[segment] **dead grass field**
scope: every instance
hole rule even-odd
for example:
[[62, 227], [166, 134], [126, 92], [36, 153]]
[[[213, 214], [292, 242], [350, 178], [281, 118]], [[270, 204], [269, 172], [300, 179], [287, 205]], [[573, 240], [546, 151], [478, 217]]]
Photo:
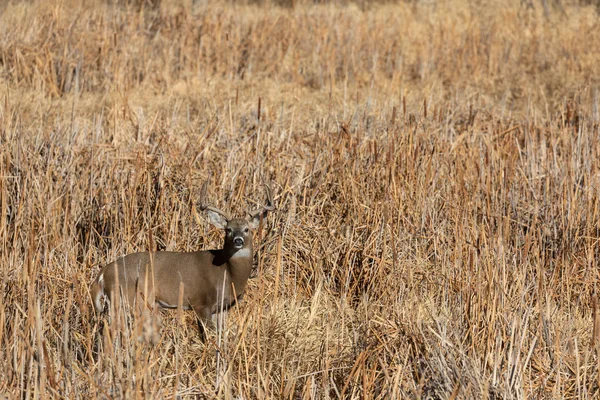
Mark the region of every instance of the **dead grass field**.
[[[597, 398], [600, 394], [600, 318], [596, 296], [599, 276], [600, 206], [600, 20], [594, 7], [572, 2], [503, 2], [456, 0], [400, 3], [252, 4], [166, 0], [154, 7], [147, 1], [36, 1], [4, 3], [0, 17], [0, 398], [126, 398], [327, 399], [450, 399]], [[99, 267], [126, 253], [151, 249], [188, 251], [219, 246], [222, 235], [192, 210], [205, 179], [211, 182], [209, 195], [218, 207], [240, 214], [264, 198], [262, 179], [271, 180], [278, 209], [255, 238], [256, 272], [240, 305], [228, 312], [226, 330], [201, 344], [191, 312], [164, 311], [159, 344], [151, 345], [140, 321], [126, 324], [123, 334], [109, 328], [98, 360], [92, 354], [96, 331], [88, 288]]]

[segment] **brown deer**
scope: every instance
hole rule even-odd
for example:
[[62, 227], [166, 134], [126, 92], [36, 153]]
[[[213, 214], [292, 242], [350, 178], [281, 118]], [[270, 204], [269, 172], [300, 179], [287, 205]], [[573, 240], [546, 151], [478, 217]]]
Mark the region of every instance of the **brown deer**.
[[224, 245], [222, 249], [187, 252], [141, 252], [127, 255], [105, 266], [93, 283], [90, 292], [97, 314], [102, 313], [104, 306], [103, 296], [107, 295], [111, 302], [121, 298], [131, 306], [146, 307], [151, 308], [155, 304], [162, 308], [176, 308], [180, 306], [185, 310], [192, 310], [196, 313], [201, 340], [205, 340], [205, 327], [213, 328], [212, 315], [232, 307], [242, 296], [251, 272], [253, 260], [252, 230], [257, 228], [260, 222], [274, 208], [269, 186], [267, 186], [267, 205], [249, 213], [249, 219], [241, 218], [232, 219], [225, 212], [206, 204], [207, 181], [201, 189], [200, 208], [208, 213], [209, 221], [215, 226], [225, 231]]

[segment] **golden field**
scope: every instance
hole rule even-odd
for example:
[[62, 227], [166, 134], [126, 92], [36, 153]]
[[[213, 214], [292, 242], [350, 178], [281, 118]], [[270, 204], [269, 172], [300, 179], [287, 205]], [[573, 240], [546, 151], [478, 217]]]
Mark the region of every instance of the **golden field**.
[[[479, 1], [345, 2], [123, 1], [34, 0], [0, 5], [0, 397], [14, 398], [447, 399], [599, 398], [600, 394], [600, 317], [597, 293], [600, 228], [600, 18], [594, 1]], [[271, 182], [277, 209], [254, 238], [256, 270], [241, 303], [227, 314], [225, 329], [200, 342], [193, 312], [161, 311], [163, 324], [153, 332], [145, 321], [128, 319], [100, 328], [89, 299], [89, 285], [100, 267], [122, 255], [145, 250], [190, 251], [220, 246], [223, 234], [210, 226], [196, 205], [201, 186], [207, 179], [213, 204], [239, 215], [264, 200], [263, 182]]]

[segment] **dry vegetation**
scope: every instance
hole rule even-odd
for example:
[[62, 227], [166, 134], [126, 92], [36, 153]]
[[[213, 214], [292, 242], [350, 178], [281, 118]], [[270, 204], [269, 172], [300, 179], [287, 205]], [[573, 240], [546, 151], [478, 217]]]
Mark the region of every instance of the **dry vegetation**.
[[[0, 397], [19, 398], [167, 398], [190, 395], [235, 399], [298, 398], [598, 398], [600, 391], [600, 320], [596, 304], [600, 231], [600, 115], [600, 21], [593, 3], [455, 0], [401, 3], [243, 4], [238, 2], [144, 1], [33, 1], [3, 4], [0, 27]], [[188, 251], [220, 245], [221, 235], [193, 208], [203, 180], [211, 180], [210, 196], [216, 205], [239, 214], [263, 198], [262, 178], [273, 182], [277, 208], [257, 237], [256, 274], [242, 303], [228, 314], [226, 329], [204, 345], [199, 341], [193, 314], [164, 311], [158, 346], [148, 342], [146, 321], [128, 322], [121, 332], [107, 327], [99, 357], [93, 352], [98, 325], [93, 321], [88, 286], [99, 267], [125, 253], [150, 249]]]

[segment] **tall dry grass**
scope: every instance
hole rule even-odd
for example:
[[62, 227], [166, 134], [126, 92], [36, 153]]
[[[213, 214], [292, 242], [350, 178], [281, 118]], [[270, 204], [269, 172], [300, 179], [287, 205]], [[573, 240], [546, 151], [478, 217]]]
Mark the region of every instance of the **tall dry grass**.
[[[178, 1], [64, 1], [6, 3], [0, 16], [0, 395], [12, 398], [166, 398], [197, 395], [201, 398], [592, 398], [598, 397], [600, 321], [597, 305], [600, 167], [599, 123], [600, 29], [595, 7], [565, 2], [479, 2], [462, 0], [400, 3], [254, 4]], [[256, 273], [241, 304], [229, 312], [222, 335], [213, 334], [206, 346], [199, 341], [192, 314], [163, 311], [159, 344], [151, 345], [141, 321], [106, 328], [97, 358], [93, 353], [100, 326], [93, 321], [88, 286], [99, 267], [123, 254], [151, 249], [188, 251], [220, 245], [221, 234], [195, 218], [193, 208], [202, 182], [207, 179], [216, 205], [239, 214], [263, 198], [262, 179], [272, 180], [278, 208], [257, 238]]]

